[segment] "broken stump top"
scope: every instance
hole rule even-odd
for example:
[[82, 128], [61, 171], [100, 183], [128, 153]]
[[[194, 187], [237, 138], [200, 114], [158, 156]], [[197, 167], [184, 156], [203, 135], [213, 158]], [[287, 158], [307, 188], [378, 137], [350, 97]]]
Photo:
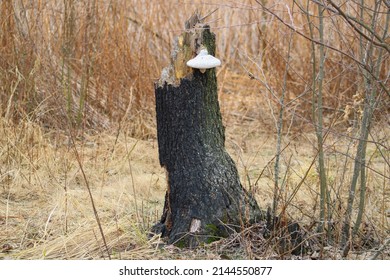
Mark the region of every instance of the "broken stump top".
[[162, 87], [165, 83], [170, 85], [177, 86], [179, 85], [181, 79], [185, 77], [191, 77], [194, 70], [190, 67], [188, 67], [186, 63], [197, 55], [201, 49], [206, 49], [210, 55], [215, 55], [215, 34], [210, 31], [210, 26], [204, 23], [204, 17], [202, 18], [200, 14], [196, 12], [185, 22], [185, 30], [175, 40], [171, 54], [171, 61], [170, 65], [164, 68], [157, 84], [158, 87]]

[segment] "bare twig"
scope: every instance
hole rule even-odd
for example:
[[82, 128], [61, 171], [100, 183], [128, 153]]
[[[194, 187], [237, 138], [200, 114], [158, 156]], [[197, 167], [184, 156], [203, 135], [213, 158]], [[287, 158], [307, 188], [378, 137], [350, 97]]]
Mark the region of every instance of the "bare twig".
[[91, 190], [89, 184], [89, 182], [85, 173], [78, 150], [77, 150], [73, 135], [71, 135], [70, 139], [71, 141], [73, 150], [81, 172], [88, 192], [93, 210], [97, 224], [98, 224], [99, 229], [106, 251], [108, 257], [111, 261], [111, 257], [110, 253], [105, 237], [101, 223], [98, 213], [96, 208]]
[[290, 55], [293, 36], [293, 32], [291, 32], [289, 40], [289, 45], [287, 55], [287, 62], [285, 66], [285, 70], [284, 74], [283, 83], [282, 93], [280, 98], [280, 102], [281, 108], [280, 106], [279, 116], [277, 124], [277, 137], [276, 156], [274, 168], [275, 172], [275, 180], [274, 185], [275, 185], [273, 201], [272, 215], [276, 217], [276, 213], [278, 204], [279, 196], [281, 192], [279, 184], [279, 168], [280, 168], [279, 164], [281, 153], [281, 145], [283, 125], [283, 117], [285, 106], [285, 98], [287, 81], [287, 77], [289, 66]]
[[278, 20], [284, 25], [289, 28], [293, 30], [298, 34], [304, 38], [318, 45], [322, 45], [327, 48], [338, 53], [339, 53], [355, 62], [358, 66], [367, 71], [367, 72], [379, 85], [384, 92], [390, 97], [390, 91], [387, 85], [378, 77], [377, 77], [367, 65], [367, 64], [363, 63], [353, 56], [337, 48], [319, 41], [305, 34], [290, 24], [286, 22], [279, 16], [264, 5], [258, 0], [255, 0], [265, 11], [273, 16]]
[[[390, 53], [390, 45], [383, 42], [381, 37], [375, 32], [374, 33], [373, 29], [368, 27], [360, 21], [354, 19], [342, 11], [342, 9], [331, 0], [325, 0], [330, 3], [346, 21], [357, 33], [373, 44], [379, 47], [383, 48], [388, 52]], [[353, 24], [352, 20], [353, 21], [359, 24], [371, 33], [376, 39], [380, 41], [381, 42], [378, 42], [368, 36], [357, 27]], [[374, 12], [377, 13], [377, 11]]]

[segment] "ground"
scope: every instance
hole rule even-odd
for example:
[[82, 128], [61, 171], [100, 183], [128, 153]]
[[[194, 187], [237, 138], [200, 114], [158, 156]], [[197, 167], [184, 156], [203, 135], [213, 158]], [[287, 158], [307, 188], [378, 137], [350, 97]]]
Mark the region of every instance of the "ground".
[[[16, 126], [10, 126], [3, 122], [1, 128], [2, 134], [0, 197], [0, 259], [108, 259], [108, 254], [101, 236], [103, 232], [111, 259], [213, 259], [230, 258], [234, 259], [265, 258], [340, 258], [340, 250], [335, 246], [328, 246], [319, 252], [318, 244], [308, 237], [308, 250], [305, 255], [297, 256], [282, 252], [276, 245], [268, 242], [261, 233], [261, 225], [194, 250], [165, 245], [159, 236], [149, 236], [148, 230], [160, 217], [163, 207], [166, 184], [165, 172], [159, 165], [156, 139], [138, 140], [127, 136], [125, 127], [118, 132], [93, 133], [71, 138], [64, 133], [53, 133], [31, 123], [26, 123]], [[238, 167], [244, 187], [254, 192], [260, 207], [264, 209], [272, 205], [273, 191], [273, 164], [275, 141], [274, 135], [266, 134], [254, 123], [249, 121], [227, 128], [227, 148]], [[315, 165], [309, 170], [316, 152], [312, 142], [314, 135], [286, 136], [284, 142], [287, 147], [283, 158], [282, 173], [286, 182], [281, 200], [287, 208], [288, 217], [304, 226], [306, 231], [311, 233], [310, 224], [318, 218], [318, 185]], [[369, 259], [388, 234], [390, 222], [385, 213], [388, 208], [388, 185], [373, 173], [369, 184], [365, 220], [367, 231], [365, 238], [374, 240], [369, 248], [357, 247], [347, 258]], [[326, 162], [331, 169], [328, 175], [332, 188], [344, 188], [339, 191], [340, 199], [345, 200], [347, 193], [339, 173], [344, 162], [341, 156], [336, 154]], [[368, 151], [378, 170], [384, 165], [380, 157], [376, 157], [374, 147], [369, 146]], [[333, 149], [340, 151], [346, 143], [333, 138]], [[94, 214], [87, 186], [90, 188], [98, 218]], [[335, 211], [335, 229], [341, 219], [336, 216], [342, 212]], [[388, 248], [380, 257], [389, 258]], [[101, 222], [102, 232], [98, 228], [97, 219]], [[348, 162], [348, 175], [352, 165]]]

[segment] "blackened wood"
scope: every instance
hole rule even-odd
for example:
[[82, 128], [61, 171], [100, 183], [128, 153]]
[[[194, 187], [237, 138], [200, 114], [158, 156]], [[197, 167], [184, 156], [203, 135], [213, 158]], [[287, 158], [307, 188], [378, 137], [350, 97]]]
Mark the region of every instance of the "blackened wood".
[[[194, 246], [202, 242], [207, 242], [228, 234], [230, 229], [239, 229], [258, 220], [263, 218], [255, 199], [241, 185], [235, 164], [225, 149], [225, 135], [218, 101], [216, 76], [215, 69], [209, 69], [205, 73], [195, 70], [190, 74], [181, 79], [178, 84], [163, 82], [156, 85], [155, 93], [156, 101], [157, 128], [160, 164], [166, 169], [168, 185], [163, 214], [160, 223], [154, 227], [154, 231], [161, 232], [163, 236], [168, 237], [169, 242], [185, 246]], [[215, 37], [207, 27], [202, 32], [202, 45], [208, 48], [209, 53], [215, 54]]]

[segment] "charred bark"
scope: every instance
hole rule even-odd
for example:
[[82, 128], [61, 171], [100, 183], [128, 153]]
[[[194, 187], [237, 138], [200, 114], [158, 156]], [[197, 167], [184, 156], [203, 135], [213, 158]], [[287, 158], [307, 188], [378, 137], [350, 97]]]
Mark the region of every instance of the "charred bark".
[[171, 66], [164, 70], [161, 78], [155, 89], [158, 143], [160, 165], [166, 168], [168, 185], [163, 213], [160, 223], [152, 229], [156, 232], [161, 232], [163, 236], [168, 237], [169, 243], [175, 243], [185, 246], [195, 246], [200, 243], [212, 241], [220, 237], [229, 234], [229, 230], [236, 230], [263, 218], [260, 210], [253, 196], [242, 187], [235, 164], [225, 149], [225, 134], [218, 101], [217, 88], [217, 82], [215, 69], [210, 69], [203, 73], [196, 69], [192, 69], [185, 66], [184, 62], [194, 56], [200, 47], [206, 47], [213, 56], [215, 52], [215, 35], [211, 33], [208, 26], [201, 23], [199, 16], [195, 15], [186, 24], [187, 30], [178, 39], [173, 54]]

